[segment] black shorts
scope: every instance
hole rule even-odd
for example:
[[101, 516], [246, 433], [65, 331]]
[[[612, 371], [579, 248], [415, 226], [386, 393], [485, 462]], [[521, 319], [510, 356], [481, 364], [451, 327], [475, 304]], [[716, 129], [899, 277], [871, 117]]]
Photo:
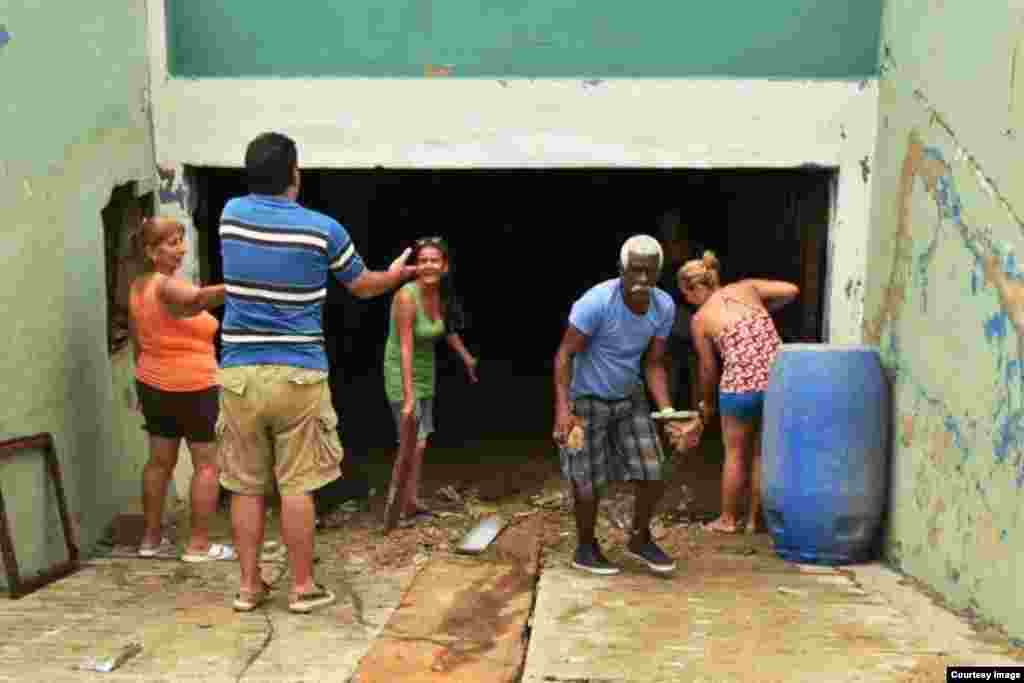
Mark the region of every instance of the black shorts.
[[137, 393], [145, 421], [143, 428], [152, 435], [168, 438], [178, 438], [183, 437], [190, 442], [203, 443], [216, 441], [215, 427], [219, 410], [219, 387], [215, 386], [199, 391], [174, 392], [161, 390], [136, 380]]

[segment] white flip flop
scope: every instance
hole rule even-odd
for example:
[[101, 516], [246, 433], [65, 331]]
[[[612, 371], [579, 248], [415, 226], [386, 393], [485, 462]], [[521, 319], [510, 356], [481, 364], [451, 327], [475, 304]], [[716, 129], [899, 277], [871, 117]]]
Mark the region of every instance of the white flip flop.
[[231, 545], [216, 543], [211, 543], [207, 553], [184, 553], [181, 558], [183, 562], [194, 563], [200, 563], [214, 561], [225, 561], [237, 559], [237, 554], [235, 550]]
[[158, 545], [154, 546], [139, 546], [137, 552], [138, 556], [142, 558], [152, 558], [169, 555], [175, 551], [175, 546], [168, 538], [163, 537]]

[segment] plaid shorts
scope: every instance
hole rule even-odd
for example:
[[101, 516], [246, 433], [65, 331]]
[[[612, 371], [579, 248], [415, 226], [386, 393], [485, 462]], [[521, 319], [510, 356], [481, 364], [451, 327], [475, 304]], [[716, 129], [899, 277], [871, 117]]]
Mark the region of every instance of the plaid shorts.
[[571, 403], [572, 413], [583, 420], [584, 428], [584, 445], [576, 451], [563, 447], [559, 448], [562, 477], [572, 482], [581, 495], [601, 495], [609, 481], [641, 481], [662, 479], [664, 456], [646, 396], [640, 391], [625, 399], [608, 401], [592, 397], [580, 397]]

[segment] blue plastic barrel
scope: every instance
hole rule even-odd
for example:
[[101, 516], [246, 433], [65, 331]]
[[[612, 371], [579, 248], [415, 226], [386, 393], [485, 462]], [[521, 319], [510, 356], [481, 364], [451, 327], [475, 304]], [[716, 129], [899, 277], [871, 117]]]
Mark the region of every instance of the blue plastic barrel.
[[776, 553], [785, 560], [803, 563], [837, 565], [871, 560], [880, 528], [888, 490], [887, 443], [889, 395], [877, 350], [873, 347], [820, 344], [784, 344], [773, 365], [765, 398], [762, 449], [761, 495], [765, 521], [772, 536]]

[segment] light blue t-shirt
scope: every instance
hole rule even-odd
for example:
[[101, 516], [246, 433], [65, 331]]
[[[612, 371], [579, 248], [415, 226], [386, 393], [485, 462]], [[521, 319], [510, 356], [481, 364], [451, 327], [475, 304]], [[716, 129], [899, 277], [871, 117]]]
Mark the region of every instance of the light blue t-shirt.
[[586, 348], [574, 357], [573, 375], [570, 390], [570, 397], [593, 396], [606, 400], [619, 400], [631, 395], [641, 381], [641, 359], [653, 336], [666, 340], [671, 331], [675, 316], [675, 304], [670, 294], [653, 287], [647, 312], [641, 316], [634, 313], [627, 307], [623, 298], [621, 277], [597, 284], [575, 302], [569, 315], [569, 323], [588, 338]]

